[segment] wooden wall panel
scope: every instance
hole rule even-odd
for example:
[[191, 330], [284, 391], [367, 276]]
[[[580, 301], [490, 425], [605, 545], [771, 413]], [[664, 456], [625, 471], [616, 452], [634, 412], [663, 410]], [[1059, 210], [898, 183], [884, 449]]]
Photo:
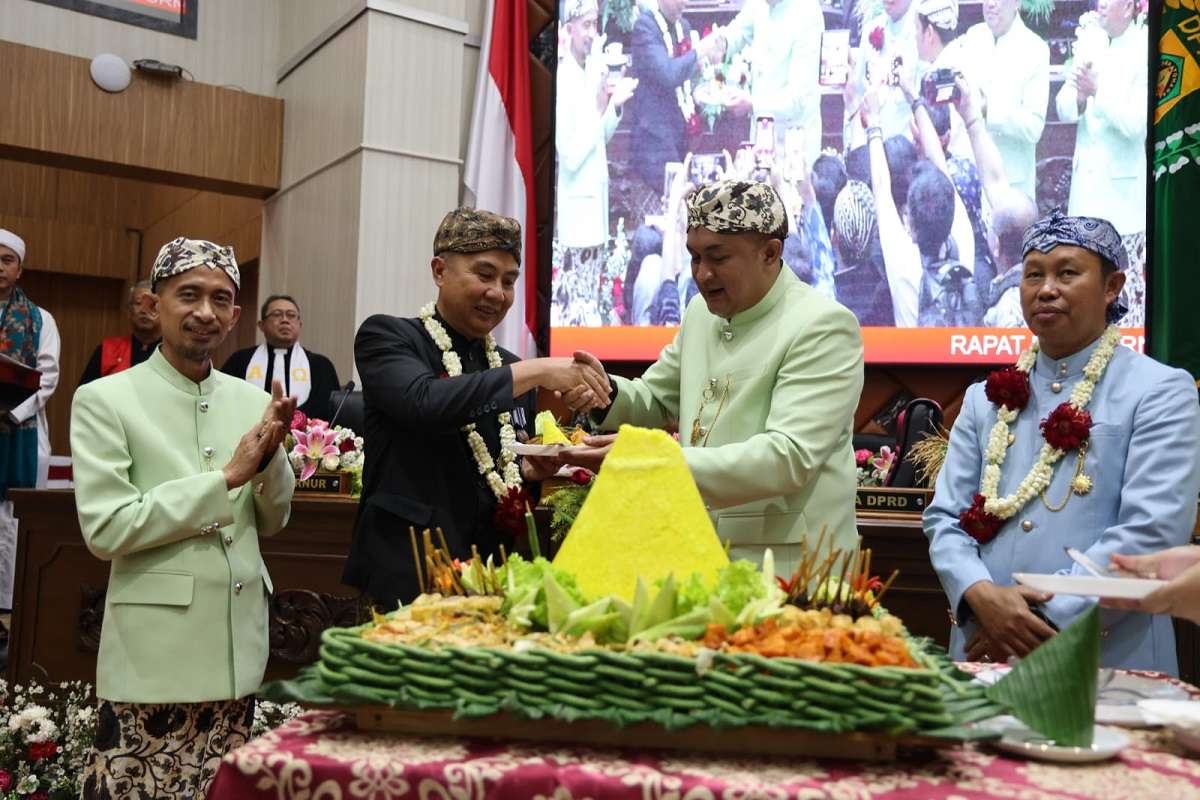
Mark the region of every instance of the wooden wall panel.
[[263, 198], [279, 188], [283, 105], [280, 99], [189, 81], [163, 81], [135, 73], [131, 87], [119, 94], [108, 94], [95, 86], [90, 78], [86, 59], [0, 40], [0, 73], [8, 78], [0, 100], [0, 157]]
[[25, 240], [27, 247], [27, 264], [30, 268], [50, 269], [62, 273], [100, 277], [116, 277], [123, 280], [133, 275], [136, 256], [136, 236], [119, 227], [101, 227], [71, 220], [19, 217], [0, 212], [0, 227], [14, 231]]
[[60, 371], [59, 384], [47, 407], [48, 423], [53, 454], [69, 454], [69, 427], [71, 399], [91, 353], [104, 337], [127, 329], [125, 306], [125, 284], [117, 279], [64, 274], [29, 268], [24, 272], [19, 284], [31, 299], [54, 316], [62, 338], [59, 367]]
[[[208, 192], [196, 192], [184, 203], [148, 225], [145, 230], [139, 272], [140, 277], [148, 276], [159, 249], [165, 244], [178, 236], [205, 239], [224, 245], [233, 245], [239, 262], [258, 258], [261, 226], [261, 213], [263, 201], [252, 198], [239, 197]], [[246, 229], [253, 230], [254, 236], [246, 236]]]
[[[203, 0], [199, 10], [196, 39], [189, 39], [26, 0], [0, 0], [0, 39], [87, 58], [106, 52], [118, 54], [131, 64], [134, 59], [151, 58], [184, 66], [199, 81], [216, 85], [229, 85], [260, 94], [273, 94], [275, 71], [280, 59], [278, 43], [281, 17], [300, 16], [289, 12], [296, 0]], [[332, 0], [314, 0], [322, 5]]]

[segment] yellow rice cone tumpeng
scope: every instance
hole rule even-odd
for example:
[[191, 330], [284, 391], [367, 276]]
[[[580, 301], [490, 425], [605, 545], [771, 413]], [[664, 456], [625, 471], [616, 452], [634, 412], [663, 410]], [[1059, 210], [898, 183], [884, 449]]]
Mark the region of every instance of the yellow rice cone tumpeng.
[[541, 442], [546, 445], [555, 444], [572, 444], [559, 427], [553, 413], [549, 411], [542, 411], [535, 417], [535, 433], [542, 437]]
[[639, 575], [648, 584], [673, 572], [678, 582], [697, 572], [710, 585], [715, 585], [719, 569], [729, 563], [679, 446], [666, 432], [623, 425], [577, 517], [554, 560], [554, 565], [574, 575], [580, 588], [589, 599], [612, 594], [632, 602]]

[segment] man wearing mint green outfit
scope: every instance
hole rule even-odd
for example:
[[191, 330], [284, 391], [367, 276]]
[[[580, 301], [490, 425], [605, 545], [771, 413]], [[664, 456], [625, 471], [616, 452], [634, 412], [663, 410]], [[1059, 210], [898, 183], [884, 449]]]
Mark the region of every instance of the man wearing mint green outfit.
[[[851, 442], [854, 414], [863, 384], [863, 349], [860, 328], [852, 312], [798, 280], [780, 257], [787, 232], [787, 215], [778, 194], [766, 183], [726, 180], [703, 187], [689, 197], [687, 245], [699, 294], [688, 305], [677, 335], [639, 380], [610, 376], [616, 392], [601, 424], [611, 431], [623, 423], [656, 428], [678, 423], [683, 453], [721, 539], [731, 543], [731, 557], [761, 560], [764, 549], [773, 548], [779, 573], [790, 574], [798, 563], [802, 541], [814, 547], [821, 529], [827, 529], [826, 542], [851, 550], [858, 542], [855, 515], [856, 472]], [[568, 450], [568, 461], [597, 469], [612, 442], [607, 437], [592, 437], [589, 448]], [[568, 404], [579, 408], [589, 390], [582, 388], [566, 394]]]
[[268, 656], [268, 599], [272, 586], [259, 551], [258, 536], [276, 534], [287, 522], [295, 480], [282, 445], [295, 404], [276, 379], [271, 396], [251, 384], [213, 369], [211, 355], [238, 321], [239, 271], [231, 248], [179, 237], [162, 248], [152, 270], [153, 293], [142, 296], [162, 321], [162, 345], [146, 362], [81, 387], [73, 398], [71, 432], [76, 501], [82, 534], [91, 553], [111, 564], [97, 668], [98, 726], [94, 747], [85, 771], [83, 797], [203, 798], [225, 751], [246, 741], [253, 718], [253, 694], [261, 683]]

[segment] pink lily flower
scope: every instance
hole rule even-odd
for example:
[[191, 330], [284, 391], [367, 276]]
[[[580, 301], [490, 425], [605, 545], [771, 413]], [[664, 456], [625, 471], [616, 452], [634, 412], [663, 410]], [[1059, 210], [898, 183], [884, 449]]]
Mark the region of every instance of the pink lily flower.
[[308, 479], [316, 472], [322, 460], [327, 456], [339, 456], [339, 448], [333, 444], [336, 434], [327, 428], [312, 427], [306, 432], [295, 432], [296, 442], [293, 454], [301, 456], [304, 460], [304, 464], [300, 477], [301, 481]]

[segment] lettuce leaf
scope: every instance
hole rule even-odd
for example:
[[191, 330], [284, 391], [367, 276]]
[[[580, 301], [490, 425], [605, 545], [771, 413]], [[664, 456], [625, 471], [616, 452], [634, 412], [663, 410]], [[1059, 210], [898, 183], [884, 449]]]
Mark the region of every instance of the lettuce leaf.
[[506, 598], [501, 610], [513, 624], [526, 629], [550, 630], [550, 617], [547, 599], [547, 576], [551, 575], [556, 591], [556, 598], [566, 609], [564, 617], [575, 607], [584, 605], [586, 601], [575, 580], [573, 575], [553, 568], [549, 561], [541, 557], [528, 561], [514, 553], [497, 573], [505, 590]]

